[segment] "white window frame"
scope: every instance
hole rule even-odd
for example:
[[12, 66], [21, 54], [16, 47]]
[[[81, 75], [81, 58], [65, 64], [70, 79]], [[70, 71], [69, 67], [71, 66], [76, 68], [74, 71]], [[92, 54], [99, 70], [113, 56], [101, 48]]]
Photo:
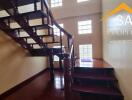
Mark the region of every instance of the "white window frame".
[[86, 59], [84, 58], [88, 59], [86, 58], [90, 59], [88, 58], [92, 59], [93, 57], [93, 48], [92, 44], [83, 44], [79, 45], [79, 53], [80, 59]]
[[63, 5], [63, 0], [50, 0], [51, 6], [51, 8], [58, 7], [64, 6]]
[[77, 0], [77, 3], [80, 3], [89, 1], [91, 0]]
[[92, 32], [92, 20], [91, 19], [89, 20], [78, 21], [78, 34], [82, 35], [85, 34], [91, 34]]
[[[54, 35], [60, 36], [60, 29], [58, 29], [54, 24], [53, 27]], [[63, 28], [64, 28], [64, 24], [62, 23], [60, 24], [59, 25]], [[64, 34], [62, 31], [61, 35], [63, 36]]]

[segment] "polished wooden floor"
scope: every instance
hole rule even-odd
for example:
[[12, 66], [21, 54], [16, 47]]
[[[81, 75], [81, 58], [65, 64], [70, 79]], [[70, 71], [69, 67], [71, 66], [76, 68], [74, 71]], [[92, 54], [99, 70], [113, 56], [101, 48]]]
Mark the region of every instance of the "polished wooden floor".
[[[64, 100], [64, 77], [62, 72], [56, 71], [55, 74], [55, 78], [54, 82], [51, 82], [50, 80], [50, 76], [49, 71], [48, 71], [43, 74], [39, 76], [27, 85], [14, 93], [2, 100]], [[100, 67], [109, 66], [108, 64], [101, 60], [94, 60], [91, 62], [88, 63], [92, 63], [90, 67]], [[74, 98], [76, 100], [81, 100], [79, 94], [75, 94], [71, 97]]]
[[[2, 100], [64, 100], [64, 78], [62, 73], [58, 71], [55, 72], [55, 78], [54, 82], [50, 82], [50, 75], [48, 70], [47, 72], [42, 75], [41, 75], [34, 80], [26, 86], [17, 91], [4, 99]], [[78, 94], [74, 94], [77, 99], [75, 100], [80, 100], [79, 97], [79, 95]]]

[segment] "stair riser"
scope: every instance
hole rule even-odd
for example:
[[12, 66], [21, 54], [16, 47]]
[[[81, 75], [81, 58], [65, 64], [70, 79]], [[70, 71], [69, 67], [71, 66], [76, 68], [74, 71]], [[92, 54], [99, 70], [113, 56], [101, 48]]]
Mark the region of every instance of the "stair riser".
[[92, 94], [80, 93], [80, 95], [82, 99], [83, 100], [123, 100], [123, 97], [121, 96], [114, 96], [110, 95], [112, 96], [102, 95], [104, 94], [100, 95], [96, 94]]
[[114, 88], [118, 88], [117, 82], [116, 81], [112, 81], [100, 80], [96, 80], [88, 79], [90, 80], [86, 79], [80, 79], [76, 78], [78, 79], [74, 78], [73, 81], [75, 83], [79, 85], [85, 86], [89, 85], [94, 86], [95, 85], [96, 86], [109, 87]]
[[113, 70], [105, 69], [84, 69], [78, 68], [80, 69], [76, 68], [75, 67], [74, 72], [77, 73], [90, 74], [104, 75], [114, 75], [114, 71]]

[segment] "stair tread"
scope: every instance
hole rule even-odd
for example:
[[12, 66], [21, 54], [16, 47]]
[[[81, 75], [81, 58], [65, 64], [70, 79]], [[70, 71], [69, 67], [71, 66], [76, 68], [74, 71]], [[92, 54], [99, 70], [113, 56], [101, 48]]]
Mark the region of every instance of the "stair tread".
[[73, 77], [76, 78], [90, 79], [92, 79], [96, 80], [94, 79], [99, 80], [108, 80], [109, 82], [109, 80], [113, 81], [117, 81], [118, 80], [114, 77], [116, 76], [110, 75], [101, 75], [91, 74], [77, 73], [73, 73]]
[[[34, 0], [18, 0], [17, 6], [21, 6], [29, 4], [34, 3], [34, 1]], [[4, 5], [6, 8], [3, 9], [7, 9], [12, 8], [14, 7], [6, 2], [10, 2], [7, 0], [0, 0], [0, 3]], [[39, 0], [35, 0], [37, 2], [41, 1]], [[14, 1], [16, 0], [11, 0]], [[1, 9], [2, 11], [2, 8]]]
[[[46, 24], [44, 24], [40, 25], [29, 26], [26, 28], [35, 28], [39, 30], [43, 29], [52, 28], [54, 28], [50, 25]], [[21, 32], [25, 31], [24, 30], [24, 29], [20, 27], [21, 28], [15, 28], [9, 29], [7, 30], [12, 31], [19, 30]]]
[[34, 19], [43, 17], [47, 17], [47, 15], [43, 12], [40, 10], [35, 11], [27, 12], [23, 13], [19, 13], [19, 15], [12, 16], [2, 17], [0, 19], [1, 20], [13, 18], [13, 17], [18, 16], [28, 17], [30, 19]]
[[57, 43], [61, 43], [57, 41], [55, 42], [44, 42], [44, 44], [48, 44]]
[[72, 90], [76, 92], [86, 93], [97, 94], [102, 95], [115, 96], [122, 96], [121, 92], [118, 90], [110, 88], [103, 87], [97, 86], [82, 86], [74, 84], [72, 87]]
[[[58, 41], [54, 42], [43, 42], [43, 44], [50, 44], [59, 43], [61, 42], [56, 42]], [[37, 43], [30, 43], [28, 44], [35, 45], [39, 43]]]
[[98, 68], [94, 67], [96, 68], [93, 68], [89, 67], [91, 68], [85, 67], [75, 67], [74, 70], [75, 73], [82, 73], [82, 72], [86, 74], [88, 73], [89, 74], [105, 75], [114, 75], [114, 69], [112, 68]]
[[77, 67], [74, 68], [77, 69], [85, 69], [88, 70], [86, 69], [98, 70], [114, 70], [114, 68], [104, 67], [81, 67], [77, 66]]
[[[54, 35], [36, 35], [39, 37], [53, 37]], [[32, 38], [29, 36], [26, 36], [22, 37], [15, 37], [17, 38], [21, 38], [19, 39], [24, 38]], [[56, 36], [57, 35], [55, 35], [55, 36]]]

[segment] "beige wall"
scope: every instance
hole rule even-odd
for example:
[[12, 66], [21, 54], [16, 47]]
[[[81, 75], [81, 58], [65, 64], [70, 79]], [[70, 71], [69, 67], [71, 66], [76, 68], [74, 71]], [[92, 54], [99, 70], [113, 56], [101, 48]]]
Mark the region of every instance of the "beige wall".
[[70, 17], [85, 15], [94, 14], [92, 13], [97, 13], [101, 12], [101, 0], [90, 0], [86, 2], [78, 3], [77, 4], [77, 0], [62, 0], [63, 2], [63, 6], [61, 7], [56, 7], [52, 9], [53, 13], [57, 20], [58, 19]]
[[[76, 48], [75, 52], [78, 57], [79, 57], [79, 44], [93, 44], [93, 57], [96, 58], [102, 58], [102, 39], [101, 41], [102, 37], [101, 28], [101, 24], [100, 17], [101, 19], [101, 14], [92, 14], [90, 15], [86, 15], [78, 17], [73, 17], [61, 19], [58, 20], [59, 23], [63, 23], [64, 24], [64, 28], [74, 36], [75, 50]], [[92, 27], [93, 31], [92, 34], [80, 35], [78, 33], [78, 29], [77, 22], [82, 20], [92, 20], [92, 25], [93, 29]]]
[[[116, 32], [124, 29], [128, 30], [128, 29], [132, 30], [132, 26], [129, 24], [126, 26], [122, 25], [120, 26], [116, 26], [116, 22], [113, 22], [113, 17], [114, 19], [117, 14], [115, 16], [109, 17], [107, 21], [104, 21], [103, 28], [103, 50], [104, 56], [103, 54], [104, 59], [114, 67], [118, 78], [119, 79], [119, 83], [122, 91], [125, 97], [125, 100], [132, 100], [132, 76], [132, 56], [132, 36], [129, 32], [127, 35], [126, 31], [124, 34], [119, 33], [121, 32]], [[115, 0], [115, 2], [112, 2], [112, 0], [103, 0], [103, 14], [112, 10], [117, 6], [119, 5], [121, 0]], [[132, 6], [132, 1], [130, 0], [124, 0], [131, 8]], [[117, 13], [125, 16], [122, 18], [126, 18], [124, 17], [129, 13], [127, 13], [123, 11], [119, 13]], [[132, 16], [131, 17], [132, 19]]]
[[47, 59], [44, 57], [28, 57], [26, 56], [26, 52], [11, 39], [5, 35], [6, 34], [1, 31], [0, 32], [0, 94], [1, 94], [13, 87], [28, 79], [38, 73], [43, 70], [47, 67]]
[[[79, 3], [78, 4], [76, 0], [63, 0], [63, 5], [62, 7], [58, 7], [52, 8], [52, 12], [53, 12], [55, 18], [57, 19], [58, 23], [63, 23], [64, 25], [64, 29], [65, 29], [72, 34], [73, 34], [75, 42], [75, 52], [78, 57], [79, 57], [79, 44], [93, 44], [93, 57], [96, 58], [102, 58], [102, 32], [101, 28], [102, 24], [100, 19], [101, 17], [101, 0], [91, 0], [87, 2]], [[77, 25], [78, 21], [85, 20], [89, 20], [90, 18], [93, 22], [92, 23], [93, 30], [92, 34], [80, 35], [78, 33], [78, 27]]]

